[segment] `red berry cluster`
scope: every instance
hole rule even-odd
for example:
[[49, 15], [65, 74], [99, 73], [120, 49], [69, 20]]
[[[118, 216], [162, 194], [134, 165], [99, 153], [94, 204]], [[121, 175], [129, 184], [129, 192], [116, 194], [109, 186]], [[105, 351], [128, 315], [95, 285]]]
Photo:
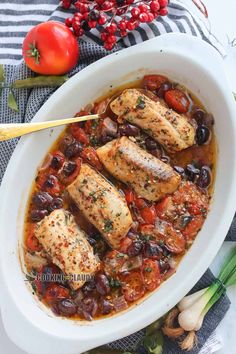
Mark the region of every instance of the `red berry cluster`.
[[125, 37], [128, 33], [138, 27], [140, 23], [144, 23], [151, 22], [159, 16], [165, 16], [168, 12], [167, 8], [169, 1], [167, 0], [88, 0], [76, 0], [75, 2], [72, 0], [62, 0], [62, 5], [65, 9], [69, 9], [72, 4], [75, 7], [76, 11], [73, 17], [67, 18], [65, 22], [66, 25], [73, 30], [74, 34], [79, 37], [85, 33], [98, 26], [102, 26], [103, 30], [100, 36], [106, 50], [112, 50], [117, 41], [117, 37]]

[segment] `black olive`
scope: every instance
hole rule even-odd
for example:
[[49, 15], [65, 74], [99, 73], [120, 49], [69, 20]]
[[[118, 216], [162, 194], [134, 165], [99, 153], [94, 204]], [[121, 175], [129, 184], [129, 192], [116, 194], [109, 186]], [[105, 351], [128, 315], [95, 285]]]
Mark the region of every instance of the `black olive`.
[[58, 181], [57, 177], [53, 175], [49, 175], [44, 183], [44, 187], [47, 188], [53, 188], [58, 182]]
[[145, 257], [153, 259], [160, 259], [163, 254], [163, 250], [162, 249], [157, 243], [152, 241], [149, 241], [144, 244], [143, 253]]
[[212, 114], [208, 113], [207, 113], [204, 118], [203, 124], [207, 126], [208, 127], [210, 127], [214, 125], [214, 118]]
[[59, 209], [63, 207], [63, 199], [61, 198], [53, 198], [53, 199], [49, 207], [50, 211], [55, 211], [53, 210]]
[[95, 10], [90, 11], [89, 15], [89, 19], [92, 21], [96, 21], [98, 20], [100, 16], [100, 12], [98, 10], [94, 9]]
[[37, 222], [41, 221], [44, 217], [48, 215], [48, 211], [46, 210], [39, 210], [35, 209], [31, 211], [31, 220], [35, 222]]
[[133, 241], [129, 247], [127, 249], [127, 253], [129, 257], [133, 257], [139, 255], [142, 251], [143, 246], [142, 242], [138, 241]]
[[189, 223], [193, 218], [192, 216], [188, 215], [185, 215], [181, 216], [181, 217], [179, 221], [177, 226], [176, 224], [176, 228], [177, 227], [180, 229], [184, 229]]
[[60, 149], [62, 152], [66, 152], [65, 151], [69, 145], [73, 144], [75, 141], [74, 137], [71, 135], [67, 134], [67, 136], [66, 134], [60, 142]]
[[204, 120], [205, 114], [206, 114], [205, 111], [198, 107], [196, 107], [193, 112], [192, 115], [192, 119], [193, 117], [196, 121], [198, 125], [202, 125]]
[[137, 127], [133, 125], [129, 124], [123, 124], [125, 125], [120, 125], [119, 128], [120, 135], [125, 136], [133, 136], [135, 137], [139, 135], [140, 133], [140, 129]]
[[95, 290], [96, 286], [95, 280], [94, 279], [92, 280], [88, 282], [87, 281], [85, 285], [83, 285], [82, 289], [84, 294], [87, 295], [87, 294], [93, 292], [91, 291]]
[[208, 127], [204, 126], [205, 125], [201, 125], [197, 128], [196, 133], [196, 142], [198, 145], [202, 145], [208, 142], [208, 141], [210, 137], [211, 133]]
[[57, 307], [61, 315], [68, 316], [72, 316], [76, 314], [77, 312], [77, 307], [73, 300], [69, 299], [62, 299], [57, 303]]
[[160, 148], [159, 144], [154, 140], [151, 138], [149, 137], [145, 139], [145, 143], [147, 150], [154, 150], [158, 148]]
[[35, 194], [32, 199], [33, 204], [39, 209], [47, 209], [51, 203], [53, 199], [53, 198], [49, 193], [45, 192], [39, 192]]
[[186, 167], [186, 168], [185, 172], [188, 180], [194, 182], [196, 180], [200, 173], [200, 170], [197, 168], [192, 164], [188, 164]]
[[170, 265], [168, 261], [160, 260], [159, 262], [159, 266], [161, 273], [164, 273], [168, 271], [169, 269], [170, 271]]
[[207, 188], [211, 184], [212, 178], [212, 174], [211, 169], [207, 166], [203, 166], [201, 169], [199, 177], [197, 181], [197, 185], [201, 188]]
[[83, 316], [88, 320], [92, 320], [93, 316], [96, 314], [98, 307], [98, 305], [96, 299], [92, 297], [87, 297], [82, 300], [81, 309], [79, 309], [80, 313], [82, 311]]
[[83, 149], [82, 144], [76, 141], [77, 142], [74, 142], [67, 147], [65, 151], [65, 156], [68, 158], [70, 158], [78, 156], [79, 153], [82, 152]]
[[163, 98], [164, 98], [164, 96], [165, 92], [170, 91], [168, 90], [172, 89], [172, 84], [170, 82], [166, 82], [162, 84], [161, 84], [160, 88], [157, 91], [157, 93], [158, 97]]
[[57, 155], [53, 156], [53, 157], [51, 161], [51, 164], [50, 165], [53, 169], [58, 170], [62, 167], [64, 160], [63, 156]]
[[99, 294], [103, 295], [107, 295], [110, 291], [110, 288], [109, 281], [105, 274], [97, 274], [95, 278], [96, 288]]
[[174, 166], [173, 169], [178, 173], [181, 175], [184, 175], [185, 171], [183, 167], [179, 166]]
[[108, 314], [112, 311], [114, 307], [111, 301], [104, 299], [103, 298], [100, 305], [101, 307], [101, 311], [103, 315]]
[[69, 176], [75, 171], [77, 164], [73, 161], [69, 161], [65, 163], [62, 171], [64, 175], [68, 177]]

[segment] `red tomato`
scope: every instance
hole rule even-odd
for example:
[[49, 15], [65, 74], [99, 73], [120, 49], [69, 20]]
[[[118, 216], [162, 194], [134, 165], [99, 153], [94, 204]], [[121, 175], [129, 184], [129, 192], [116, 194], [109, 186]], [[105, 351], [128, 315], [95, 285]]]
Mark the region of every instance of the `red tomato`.
[[182, 234], [178, 231], [177, 231], [170, 225], [165, 227], [165, 237], [163, 240], [167, 249], [171, 252], [177, 254], [181, 253], [185, 251], [185, 247], [186, 243], [185, 239]]
[[75, 117], [79, 117], [91, 114], [89, 112], [85, 110], [80, 110], [82, 111], [77, 112], [75, 116]]
[[36, 182], [42, 190], [47, 192], [53, 196], [57, 196], [60, 194], [61, 190], [61, 186], [58, 179], [55, 175], [49, 174], [51, 175], [45, 174], [39, 174], [38, 178], [37, 178]]
[[145, 292], [145, 291], [142, 274], [138, 271], [133, 271], [128, 274], [121, 277], [122, 285], [122, 292], [126, 300], [127, 301], [132, 302], [137, 300], [143, 296]]
[[61, 23], [54, 21], [49, 21], [40, 24], [31, 29], [26, 36], [23, 43], [23, 56], [27, 66], [34, 71], [40, 74], [47, 75], [61, 75], [70, 71], [77, 63], [79, 55], [79, 46], [76, 38], [68, 27]]
[[128, 237], [124, 237], [121, 241], [120, 244], [119, 251], [123, 253], [127, 253], [127, 251], [128, 247], [132, 244], [132, 240]]
[[161, 281], [161, 278], [159, 266], [157, 261], [149, 259], [145, 259], [143, 262], [142, 268], [142, 272], [144, 281], [145, 288], [150, 291], [152, 291], [158, 287]]
[[82, 151], [81, 156], [85, 162], [87, 162], [98, 170], [102, 170], [102, 166], [101, 162], [100, 162], [95, 149], [91, 147], [87, 147]]
[[61, 172], [59, 176], [60, 179], [62, 183], [66, 184], [67, 185], [71, 184], [76, 178], [78, 175], [80, 171], [81, 165], [82, 162], [80, 158], [79, 158], [75, 161], [76, 163], [76, 167], [74, 171], [71, 175], [67, 176], [66, 177], [63, 173], [63, 169]]
[[86, 134], [90, 135], [92, 131], [92, 120], [88, 120], [85, 122], [85, 126], [84, 129], [86, 133]]
[[204, 218], [202, 215], [197, 215], [199, 216], [196, 216], [190, 221], [182, 232], [184, 236], [185, 236], [187, 240], [193, 240], [198, 232], [199, 232], [202, 227], [203, 224], [205, 219]]
[[162, 217], [163, 217], [168, 208], [169, 205], [171, 200], [171, 197], [167, 197], [169, 196], [165, 197], [164, 197], [161, 201], [157, 203], [155, 208], [156, 210], [157, 216], [161, 218]]
[[157, 90], [159, 89], [162, 84], [168, 81], [169, 80], [165, 77], [161, 75], [145, 75], [143, 79], [143, 84], [144, 88], [145, 88], [152, 91]]
[[128, 188], [124, 190], [126, 200], [128, 204], [130, 204], [134, 202], [134, 193], [130, 188], [129, 190]]
[[47, 303], [50, 304], [56, 300], [59, 299], [61, 299], [69, 297], [69, 289], [57, 284], [50, 284], [45, 291], [44, 298]]
[[35, 225], [32, 225], [29, 230], [28, 233], [26, 240], [26, 246], [29, 250], [33, 252], [39, 251], [43, 248], [42, 247], [38, 240], [34, 235]]
[[179, 113], [185, 113], [188, 111], [190, 104], [188, 97], [185, 94], [185, 93], [177, 89], [173, 89], [166, 92], [164, 98], [165, 96], [165, 100], [169, 107], [173, 109]]
[[79, 141], [81, 143], [87, 145], [89, 144], [89, 139], [83, 128], [82, 129], [79, 125], [79, 123], [72, 123], [70, 127], [71, 133], [75, 139]]
[[153, 205], [149, 207], [144, 207], [144, 208], [140, 210], [140, 214], [146, 224], [154, 224], [156, 219], [156, 213], [155, 206]]
[[146, 201], [142, 198], [135, 198], [134, 202], [135, 202], [136, 207], [139, 209], [145, 208], [147, 205]]

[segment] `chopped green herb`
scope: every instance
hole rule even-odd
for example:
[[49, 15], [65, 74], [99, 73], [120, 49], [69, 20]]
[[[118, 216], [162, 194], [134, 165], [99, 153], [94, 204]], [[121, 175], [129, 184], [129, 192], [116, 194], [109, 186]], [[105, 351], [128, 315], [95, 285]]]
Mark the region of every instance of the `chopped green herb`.
[[112, 278], [109, 280], [110, 286], [110, 287], [114, 288], [118, 288], [121, 287], [121, 282], [117, 279]]
[[145, 271], [149, 273], [152, 272], [152, 268], [151, 267], [147, 267], [146, 266]]
[[104, 222], [104, 230], [107, 232], [111, 231], [112, 229], [113, 231], [113, 223], [110, 219], [106, 219]]
[[145, 102], [142, 96], [139, 96], [136, 103], [136, 108], [139, 109], [144, 109], [146, 105], [145, 106]]

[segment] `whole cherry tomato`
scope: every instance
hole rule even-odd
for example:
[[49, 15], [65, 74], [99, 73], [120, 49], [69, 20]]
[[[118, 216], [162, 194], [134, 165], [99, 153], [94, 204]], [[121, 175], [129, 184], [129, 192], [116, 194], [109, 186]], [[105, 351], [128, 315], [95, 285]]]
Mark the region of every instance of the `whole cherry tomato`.
[[76, 38], [70, 30], [70, 29], [60, 22], [52, 21], [47, 21], [49, 22], [42, 23], [32, 28], [25, 37], [23, 44], [23, 55], [26, 65], [35, 72], [45, 75], [61, 75], [66, 73], [72, 69], [77, 63], [79, 55], [79, 47]]

